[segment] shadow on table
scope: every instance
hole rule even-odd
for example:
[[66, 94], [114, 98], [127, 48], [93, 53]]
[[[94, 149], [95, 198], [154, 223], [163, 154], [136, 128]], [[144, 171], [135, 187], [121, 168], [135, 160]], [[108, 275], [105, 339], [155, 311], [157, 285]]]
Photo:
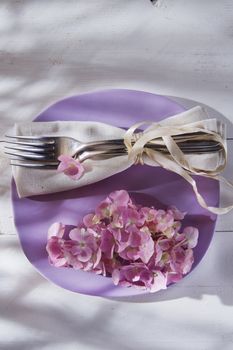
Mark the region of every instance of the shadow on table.
[[[171, 349], [163, 337], [167, 337], [168, 343], [174, 339], [175, 341], [173, 349], [184, 349], [189, 335], [193, 339], [204, 339], [212, 343], [211, 350], [219, 350], [223, 341], [222, 337], [224, 336], [224, 346], [231, 345], [232, 335], [232, 325], [218, 323], [218, 332], [214, 334], [212, 320], [199, 317], [195, 318], [202, 311], [197, 308], [192, 316], [187, 317], [189, 311], [185, 311], [170, 305], [171, 309], [169, 313], [169, 305], [161, 310], [161, 302], [174, 299], [188, 298], [201, 299], [205, 293], [216, 295], [217, 290], [204, 290], [195, 284], [190, 286], [191, 279], [205, 278], [200, 267], [195, 276], [195, 272], [180, 283], [173, 286], [164, 293], [155, 293], [147, 302], [159, 302], [158, 309], [155, 303], [154, 307], [143, 304], [146, 300], [131, 298], [126, 301], [138, 303], [133, 305], [129, 303], [126, 308], [125, 303], [112, 302], [102, 298], [88, 297], [69, 292], [48, 284], [44, 279], [35, 272], [31, 272], [22, 278], [16, 286], [4, 296], [1, 295], [0, 310], [0, 319], [10, 324], [9, 335], [5, 334], [0, 340], [0, 348], [6, 350], [65, 349], [77, 349], [81, 348], [117, 350], [122, 349], [133, 349], [138, 350], [145, 349], [146, 339], [150, 337], [149, 346], [153, 342], [160, 345], [155, 349], [164, 350]], [[182, 332], [184, 339], [177, 338], [176, 332]], [[224, 300], [226, 304], [232, 304], [232, 294], [228, 300]], [[178, 312], [186, 318], [177, 317], [174, 312]], [[10, 248], [14, 251], [18, 247], [14, 245]], [[10, 337], [10, 341], [4, 340]]]
[[[161, 310], [161, 302], [174, 299], [188, 298], [201, 299], [203, 295], [202, 286], [199, 290], [196, 284], [190, 286], [191, 279], [204, 278], [201, 269], [180, 283], [175, 285], [164, 293], [155, 293], [148, 302], [160, 302], [158, 307], [140, 304], [146, 301], [132, 298], [126, 301], [139, 303], [133, 305], [129, 303], [126, 308], [125, 303], [112, 302], [102, 298], [88, 297], [69, 292], [48, 284], [43, 278], [33, 271], [26, 275], [22, 276], [22, 280], [18, 279], [18, 283], [6, 296], [1, 295], [0, 310], [0, 319], [10, 324], [9, 335], [5, 334], [0, 340], [0, 348], [6, 350], [16, 350], [63, 349], [77, 349], [81, 348], [117, 350], [122, 349], [133, 349], [138, 350], [145, 349], [146, 339], [150, 337], [149, 345], [153, 342], [160, 345], [155, 349], [164, 350], [171, 349], [165, 341], [166, 333], [169, 341], [175, 340], [173, 349], [184, 349], [189, 335], [194, 339], [199, 338], [212, 343], [211, 350], [218, 350], [223, 341], [220, 335], [224, 336], [224, 346], [231, 345], [232, 335], [232, 328], [230, 324], [218, 324], [218, 330], [216, 335], [213, 331], [213, 323], [209, 319], [195, 318], [202, 310], [195, 310], [194, 315], [187, 316], [189, 311], [180, 310], [171, 305], [171, 309], [169, 313], [169, 305]], [[175, 333], [181, 331], [185, 339], [179, 339]], [[178, 317], [173, 313], [178, 310], [185, 318]], [[14, 252], [18, 247], [13, 243], [11, 248]], [[232, 304], [232, 295], [230, 300], [225, 300], [226, 304]], [[207, 293], [215, 295], [214, 288]], [[19, 331], [22, 336], [17, 336]], [[4, 340], [10, 337], [10, 341]]]

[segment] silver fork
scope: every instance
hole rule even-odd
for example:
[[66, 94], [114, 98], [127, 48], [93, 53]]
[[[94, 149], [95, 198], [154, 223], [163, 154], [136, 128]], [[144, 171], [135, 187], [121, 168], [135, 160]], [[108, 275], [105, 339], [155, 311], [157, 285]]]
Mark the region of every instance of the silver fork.
[[[105, 157], [122, 155], [122, 150], [118, 151], [113, 148], [118, 144], [122, 149], [123, 139], [117, 139], [97, 141], [86, 143], [81, 143], [81, 142], [69, 137], [58, 137], [48, 136], [44, 137], [30, 136], [12, 136], [6, 135], [6, 140], [0, 140], [5, 143], [5, 153], [11, 160], [11, 165], [27, 167], [52, 169], [57, 167], [59, 163], [58, 158], [60, 154], [68, 154], [77, 158], [82, 162], [90, 158], [101, 156]], [[101, 147], [98, 149], [95, 147]]]
[[[33, 160], [27, 159], [29, 160], [23, 159], [12, 159], [11, 161], [11, 165], [16, 166], [28, 168], [41, 169], [55, 169], [59, 166], [59, 161], [57, 160], [46, 161], [42, 160]], [[80, 154], [76, 159], [77, 159], [81, 162], [83, 162], [88, 159], [100, 159], [111, 158], [119, 156], [121, 156], [124, 154], [122, 151], [112, 150], [100, 150], [98, 151], [86, 151]]]
[[[15, 136], [6, 136], [7, 141], [3, 141], [9, 146], [5, 146], [5, 152], [11, 160], [12, 165], [27, 166], [40, 167], [44, 165], [46, 168], [58, 166], [58, 157], [62, 154], [68, 154], [82, 161], [97, 156], [116, 156], [121, 155], [127, 152], [124, 144], [123, 139], [105, 140], [86, 143], [82, 143], [70, 137], [57, 137]], [[192, 153], [215, 152], [221, 150], [221, 145], [213, 141], [199, 141], [193, 142], [190, 136], [190, 141], [182, 143], [182, 138], [185, 135], [179, 135], [180, 137], [176, 137], [180, 147], [185, 153]], [[167, 153], [168, 151], [164, 145], [160, 143], [152, 143], [147, 144], [147, 147], [155, 149], [159, 151]]]
[[[6, 154], [14, 156], [21, 156], [29, 159], [40, 160], [46, 160], [57, 158], [62, 154], [68, 154], [71, 156], [73, 156], [94, 148], [97, 146], [106, 146], [104, 145], [113, 146], [118, 144], [122, 145], [122, 139], [105, 140], [83, 143], [74, 139], [70, 137], [59, 137], [47, 136], [43, 137], [33, 136], [12, 136], [6, 135], [6, 140], [2, 140], [6, 144], [4, 147], [6, 150]], [[14, 151], [18, 151], [15, 154]]]
[[[5, 135], [6, 140], [0, 141], [6, 143], [5, 150], [6, 148], [6, 154], [12, 156], [21, 156], [30, 159], [40, 160], [50, 158], [55, 158], [57, 159], [59, 155], [64, 154], [68, 154], [71, 156], [77, 155], [87, 150], [99, 148], [105, 148], [106, 146], [112, 148], [116, 147], [116, 146], [121, 148], [124, 147], [124, 143], [123, 138], [106, 140], [96, 141], [85, 143], [79, 141], [73, 138], [69, 137], [57, 136], [58, 137], [50, 136], [13, 136]], [[188, 136], [191, 141], [197, 136], [202, 133], [188, 133], [186, 134], [173, 136], [177, 142], [181, 142]], [[154, 144], [163, 146], [163, 142], [162, 139], [156, 139], [154, 143], [152, 140], [151, 144]], [[17, 154], [13, 152], [17, 150]]]

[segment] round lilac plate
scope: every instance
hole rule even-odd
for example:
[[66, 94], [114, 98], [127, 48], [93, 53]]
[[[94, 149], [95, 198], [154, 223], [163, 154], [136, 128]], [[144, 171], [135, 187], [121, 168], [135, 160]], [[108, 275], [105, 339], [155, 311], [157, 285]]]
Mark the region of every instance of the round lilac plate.
[[[76, 292], [92, 295], [100, 296], [117, 297], [141, 294], [147, 294], [147, 292], [133, 288], [127, 288], [114, 286], [111, 279], [93, 274], [66, 268], [57, 268], [50, 266], [45, 249], [46, 245], [48, 228], [54, 221], [61, 221], [68, 225], [76, 225], [86, 213], [90, 212], [94, 209], [98, 202], [105, 198], [113, 190], [126, 189], [135, 200], [140, 204], [157, 206], [162, 208], [171, 205], [176, 205], [180, 210], [188, 212], [184, 224], [199, 227], [200, 235], [198, 244], [194, 251], [195, 261], [193, 268], [198, 264], [207, 250], [214, 232], [216, 217], [199, 206], [191, 188], [182, 178], [177, 175], [158, 167], [153, 167], [137, 165], [121, 173], [100, 182], [75, 190], [49, 195], [37, 196], [29, 198], [19, 199], [16, 190], [14, 182], [12, 182], [12, 195], [15, 223], [23, 250], [28, 259], [45, 278], [66, 289]], [[147, 119], [157, 121], [174, 114], [181, 112], [184, 108], [166, 97], [144, 92], [127, 90], [110, 90], [81, 95], [67, 98], [56, 103], [41, 113], [34, 121], [83, 120], [89, 120], [98, 121], [126, 128], [139, 121]], [[198, 187], [210, 206], [217, 206], [219, 202], [219, 185], [217, 181], [205, 178], [197, 177]]]

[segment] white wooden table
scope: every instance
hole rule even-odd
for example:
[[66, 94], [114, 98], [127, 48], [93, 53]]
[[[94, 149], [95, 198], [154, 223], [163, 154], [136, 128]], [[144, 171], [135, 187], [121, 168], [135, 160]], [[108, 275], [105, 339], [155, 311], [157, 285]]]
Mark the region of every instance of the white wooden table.
[[[233, 118], [233, 67], [232, 63], [233, 49], [233, 0], [160, 0], [157, 7], [150, 4], [149, 0], [95, 0], [47, 1], [1, 0], [0, 8], [0, 137], [16, 121], [29, 121], [39, 112], [54, 101], [62, 97], [82, 92], [114, 87], [138, 89], [182, 98], [185, 105], [204, 103], [228, 118], [228, 136], [233, 138], [233, 128], [230, 122]], [[233, 349], [233, 226], [232, 213], [220, 218], [217, 225], [215, 236], [205, 257], [197, 269], [180, 283], [145, 303], [142, 298], [122, 302], [75, 294], [64, 290], [48, 282], [38, 274], [26, 259], [20, 248], [13, 223], [10, 196], [10, 169], [6, 161], [0, 159], [0, 349], [20, 350], [31, 349], [59, 350], [114, 349], [203, 350]], [[229, 151], [229, 166], [226, 175], [233, 179], [233, 141], [228, 143]], [[229, 192], [222, 191], [223, 202], [229, 202]]]

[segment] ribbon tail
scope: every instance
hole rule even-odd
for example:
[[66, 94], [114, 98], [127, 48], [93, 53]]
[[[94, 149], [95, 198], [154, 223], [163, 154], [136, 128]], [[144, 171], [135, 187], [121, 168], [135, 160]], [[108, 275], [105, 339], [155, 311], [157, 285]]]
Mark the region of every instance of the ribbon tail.
[[[202, 195], [199, 193], [196, 182], [189, 173], [178, 164], [172, 160], [168, 159], [158, 152], [148, 149], [147, 148], [146, 153], [150, 159], [154, 161], [157, 166], [158, 164], [162, 167], [175, 173], [181, 176], [191, 185], [196, 196], [196, 198], [201, 207], [208, 210], [213, 213], [216, 214], [225, 214], [229, 212], [229, 211], [233, 209], [233, 205], [226, 207], [221, 208], [217, 207], [209, 206], [208, 205]], [[219, 178], [211, 176], [206, 176], [217, 180], [219, 180]], [[230, 183], [227, 184], [229, 184], [233, 187]]]

